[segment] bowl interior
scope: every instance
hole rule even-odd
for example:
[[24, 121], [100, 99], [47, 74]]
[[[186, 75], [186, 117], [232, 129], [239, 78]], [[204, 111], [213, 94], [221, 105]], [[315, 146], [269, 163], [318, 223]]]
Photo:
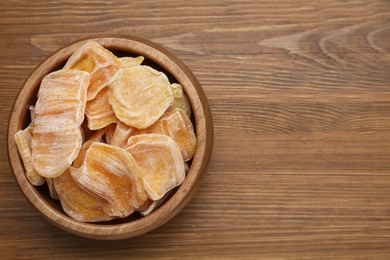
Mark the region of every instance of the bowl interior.
[[[177, 214], [189, 201], [197, 189], [206, 170], [211, 155], [213, 134], [211, 115], [207, 100], [201, 87], [195, 77], [184, 64], [173, 55], [161, 47], [151, 42], [133, 37], [101, 36], [81, 40], [64, 47], [51, 55], [36, 68], [24, 84], [14, 104], [10, 119], [8, 133], [8, 140], [9, 160], [17, 181], [24, 195], [43, 216], [55, 225], [69, 232], [86, 237], [100, 239], [119, 239], [138, 235], [149, 231], [163, 224]], [[126, 56], [131, 57], [144, 56], [145, 59], [143, 63], [165, 73], [168, 77], [171, 83], [180, 83], [188, 97], [193, 111], [191, 118], [198, 141], [194, 157], [188, 162], [190, 169], [182, 185], [174, 189], [169, 198], [156, 210], [144, 217], [138, 213], [134, 213], [127, 217], [106, 222], [92, 223], [82, 223], [68, 217], [62, 209], [60, 202], [51, 198], [46, 184], [38, 187], [32, 186], [25, 177], [23, 165], [12, 136], [19, 130], [26, 128], [31, 122], [28, 106], [36, 104], [37, 95], [42, 78], [49, 73], [61, 69], [73, 52], [87, 40], [94, 40], [120, 57]]]

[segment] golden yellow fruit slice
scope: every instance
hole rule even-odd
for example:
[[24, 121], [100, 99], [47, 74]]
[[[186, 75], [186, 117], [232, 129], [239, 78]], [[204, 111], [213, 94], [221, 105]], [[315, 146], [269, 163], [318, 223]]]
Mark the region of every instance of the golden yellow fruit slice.
[[140, 56], [136, 57], [123, 57], [119, 58], [121, 66], [121, 68], [130, 68], [136, 66], [141, 65], [142, 61], [143, 63], [144, 58], [143, 56]]
[[152, 200], [148, 199], [140, 209], [138, 209], [139, 213], [143, 216], [149, 215], [152, 212], [156, 209], [163, 203], [164, 203], [169, 196], [171, 192], [172, 191], [168, 191], [161, 199], [157, 200]]
[[70, 168], [61, 175], [53, 179], [54, 186], [59, 198], [62, 207], [66, 214], [75, 219], [82, 222], [92, 222], [107, 221], [112, 219], [116, 217], [114, 217], [109, 215], [110, 210], [108, 201], [102, 198], [87, 192], [78, 185], [72, 177], [70, 173]]
[[109, 215], [123, 218], [131, 214], [136, 209], [143, 205], [146, 200], [146, 195], [144, 189], [143, 181], [136, 163], [131, 155], [121, 148], [102, 143], [94, 142], [86, 152], [83, 165], [79, 168], [71, 168], [71, 174], [75, 181], [85, 190], [108, 201], [109, 205], [111, 211]]
[[115, 146], [122, 147], [126, 145], [128, 140], [134, 131], [136, 131], [136, 129], [125, 124], [121, 122], [118, 122], [113, 135], [111, 139], [110, 144]]
[[87, 140], [92, 141], [101, 142], [103, 138], [104, 134], [105, 136], [106, 130], [104, 129], [99, 129], [99, 130], [94, 132], [94, 134]]
[[171, 138], [165, 135], [159, 134], [141, 134], [129, 138], [128, 143], [124, 148], [127, 151], [133, 156], [141, 172], [148, 198], [152, 200], [159, 200], [169, 191], [183, 182], [185, 177], [185, 170], [182, 155], [178, 144]]
[[51, 124], [50, 127], [44, 125], [42, 126], [35, 126], [33, 131], [32, 148], [32, 160], [35, 170], [42, 176], [49, 178], [53, 178], [58, 176], [64, 172], [70, 166], [80, 150], [82, 142], [81, 132], [79, 127], [75, 127], [73, 124], [63, 123]]
[[115, 74], [120, 68], [120, 62], [118, 58], [111, 52], [94, 41], [88, 41], [77, 50], [68, 60], [64, 67], [65, 68], [82, 70], [90, 73], [91, 77], [91, 81], [88, 89], [87, 100], [92, 100], [109, 82]]
[[119, 71], [114, 81], [110, 83], [109, 101], [112, 106], [117, 117], [123, 122], [130, 126], [141, 129], [146, 128], [154, 123], [166, 110], [173, 102], [174, 99], [168, 78], [164, 73], [157, 71], [150, 67], [146, 66], [136, 66], [130, 68], [122, 69]]
[[117, 124], [118, 123], [113, 123], [105, 127], [105, 141], [107, 144], [111, 144], [111, 141], [115, 132]]
[[[47, 119], [54, 121], [60, 120], [61, 121], [66, 121], [74, 123], [80, 126], [83, 122], [86, 103], [86, 92], [90, 81], [90, 77], [88, 73], [77, 70], [63, 69], [51, 73], [45, 76], [42, 81], [38, 93], [38, 99], [33, 110], [34, 114], [33, 125], [38, 125], [45, 124]], [[44, 123], [41, 122], [43, 119]]]
[[86, 93], [89, 82], [89, 73], [77, 70], [60, 70], [49, 74], [42, 80], [38, 94], [38, 99], [36, 103], [34, 112], [33, 131], [31, 144], [32, 154], [32, 161], [34, 169], [43, 177], [52, 178], [56, 177], [63, 173], [71, 164], [76, 157], [81, 147], [82, 141], [82, 132], [80, 126], [84, 119], [85, 101]]
[[171, 86], [172, 92], [174, 97], [174, 101], [172, 105], [168, 108], [168, 111], [172, 111], [175, 109], [182, 109], [187, 115], [189, 117], [191, 116], [192, 110], [189, 100], [186, 94], [185, 94], [181, 85], [177, 83], [173, 83]]
[[173, 111], [167, 112], [154, 124], [147, 129], [147, 133], [155, 133], [164, 134], [169, 136], [175, 140], [178, 144], [181, 150], [183, 157], [184, 161], [190, 160], [193, 156], [195, 151], [197, 139], [194, 130], [192, 123], [184, 111], [180, 109], [174, 109]]
[[85, 113], [87, 117], [88, 123], [88, 129], [93, 130], [101, 129], [112, 123], [118, 122], [118, 118], [116, 117], [111, 105], [108, 101], [108, 96], [109, 88], [105, 87], [97, 94], [95, 98], [87, 102], [86, 105]]
[[94, 142], [101, 142], [102, 140], [102, 138], [105, 133], [105, 129], [101, 129], [97, 131], [90, 137], [90, 139], [83, 143], [78, 155], [73, 162], [72, 166], [75, 168], [77, 168], [81, 167], [84, 162], [86, 152], [89, 148]]
[[27, 128], [23, 130], [20, 130], [15, 134], [14, 139], [23, 162], [26, 173], [25, 172], [26, 177], [31, 184], [35, 186], [39, 186], [43, 184], [45, 182], [45, 178], [38, 174], [35, 170], [32, 163], [32, 157], [31, 144], [32, 138], [30, 130], [30, 127]]

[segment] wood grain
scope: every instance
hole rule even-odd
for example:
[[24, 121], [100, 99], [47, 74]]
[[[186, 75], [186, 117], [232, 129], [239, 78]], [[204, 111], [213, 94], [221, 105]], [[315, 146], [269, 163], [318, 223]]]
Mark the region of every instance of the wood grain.
[[115, 33], [139, 36], [161, 44], [180, 58], [194, 73], [203, 87], [209, 100], [214, 120], [215, 138], [213, 155], [209, 170], [198, 193], [183, 211], [165, 225], [150, 233], [123, 241], [97, 242], [70, 235], [52, 226], [37, 214], [21, 194], [12, 176], [5, 148], [0, 153], [0, 258], [81, 258], [103, 259], [154, 258], [166, 259], [181, 258], [225, 259], [229, 258], [250, 259], [268, 258], [275, 259], [387, 259], [390, 255], [390, 119], [390, 2], [385, 0], [285, 1], [203, 1], [184, 2], [175, 0], [161, 1], [15, 1], [8, 0], [0, 2], [1, 57], [0, 61], [1, 95], [4, 101], [0, 103], [1, 146], [6, 148], [6, 128], [13, 101], [24, 81], [35, 66], [54, 50], [79, 38], [102, 33]]

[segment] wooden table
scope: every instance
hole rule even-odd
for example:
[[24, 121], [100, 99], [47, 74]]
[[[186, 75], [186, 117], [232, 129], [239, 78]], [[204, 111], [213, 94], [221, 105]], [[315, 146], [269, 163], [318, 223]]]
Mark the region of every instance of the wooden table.
[[[175, 1], [15, 1], [0, 1], [0, 97], [1, 156], [0, 166], [0, 259], [30, 258], [45, 259], [100, 259], [188, 259], [247, 259], [335, 259], [390, 259], [390, 2], [385, 0], [285, 1]], [[8, 161], [6, 147], [6, 130], [13, 101], [24, 81], [36, 66], [54, 50], [77, 39], [102, 33], [133, 35], [151, 40], [164, 46], [180, 58], [194, 72], [208, 96], [214, 120], [215, 140], [211, 164], [199, 192], [182, 212], [169, 222], [151, 233], [121, 241], [94, 241], [68, 234], [45, 221], [24, 198], [14, 180]]]

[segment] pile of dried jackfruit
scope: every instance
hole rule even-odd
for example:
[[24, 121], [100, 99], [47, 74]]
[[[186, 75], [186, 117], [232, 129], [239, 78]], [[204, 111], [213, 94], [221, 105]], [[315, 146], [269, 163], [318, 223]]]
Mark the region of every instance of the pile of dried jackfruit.
[[47, 183], [52, 198], [59, 200], [65, 213], [80, 222], [98, 222], [127, 217], [134, 212], [139, 212], [144, 216], [150, 213], [168, 196], [170, 191], [182, 183], [188, 170], [187, 162], [194, 156], [197, 139], [190, 117], [192, 112], [190, 103], [180, 84], [170, 82], [165, 74], [149, 66], [143, 65], [144, 57], [118, 57], [95, 41], [86, 41], [68, 60], [62, 69], [52, 72], [44, 77], [40, 85], [36, 104], [31, 106], [31, 123], [27, 128], [17, 132], [14, 137], [26, 171], [26, 177], [32, 185], [39, 186]]

